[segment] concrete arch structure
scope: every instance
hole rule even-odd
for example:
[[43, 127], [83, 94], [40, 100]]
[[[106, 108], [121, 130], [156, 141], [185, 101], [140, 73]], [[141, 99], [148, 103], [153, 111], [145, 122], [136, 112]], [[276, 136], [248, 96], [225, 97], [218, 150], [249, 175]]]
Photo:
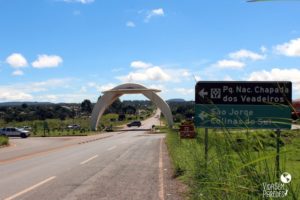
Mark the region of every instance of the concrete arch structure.
[[91, 121], [91, 129], [96, 131], [99, 121], [103, 114], [106, 109], [118, 98], [124, 94], [142, 94], [154, 103], [161, 111], [166, 118], [168, 124], [171, 128], [173, 125], [173, 119], [171, 111], [168, 105], [160, 96], [155, 93], [160, 92], [160, 90], [153, 89], [149, 89], [142, 85], [133, 83], [127, 83], [118, 86], [110, 90], [106, 91], [103, 92], [104, 95], [100, 98], [94, 107], [92, 112]]

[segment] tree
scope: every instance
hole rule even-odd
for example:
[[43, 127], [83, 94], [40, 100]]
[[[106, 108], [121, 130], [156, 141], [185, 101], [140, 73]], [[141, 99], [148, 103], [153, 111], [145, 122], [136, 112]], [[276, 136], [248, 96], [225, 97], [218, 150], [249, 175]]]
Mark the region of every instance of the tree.
[[91, 113], [92, 111], [92, 104], [90, 100], [86, 99], [81, 103], [81, 110], [82, 112]]

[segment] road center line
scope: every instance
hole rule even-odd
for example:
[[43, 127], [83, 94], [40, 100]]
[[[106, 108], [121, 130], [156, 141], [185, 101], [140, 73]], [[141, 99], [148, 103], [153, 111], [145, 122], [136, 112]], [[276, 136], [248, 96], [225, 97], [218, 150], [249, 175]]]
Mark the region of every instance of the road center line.
[[163, 139], [160, 140], [159, 158], [159, 198], [160, 200], [164, 200], [165, 199], [164, 196], [164, 182], [163, 161], [163, 157], [162, 153], [163, 155], [162, 149], [163, 143]]
[[98, 155], [96, 155], [80, 163], [81, 165], [85, 164], [90, 161], [98, 157]]
[[109, 148], [106, 150], [110, 151], [116, 148], [116, 146], [113, 146]]
[[12, 200], [26, 193], [31, 191], [32, 190], [33, 190], [38, 187], [56, 178], [56, 176], [51, 176], [53, 177], [49, 177], [49, 178], [34, 185], [14, 195], [4, 199], [5, 200]]

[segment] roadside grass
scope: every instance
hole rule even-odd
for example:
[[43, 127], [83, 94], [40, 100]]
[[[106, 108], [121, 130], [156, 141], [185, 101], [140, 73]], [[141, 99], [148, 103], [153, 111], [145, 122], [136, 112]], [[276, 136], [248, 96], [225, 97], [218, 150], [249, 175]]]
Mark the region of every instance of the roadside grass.
[[[189, 199], [239, 199], [263, 199], [263, 183], [271, 184], [279, 181], [276, 176], [275, 164], [276, 150], [276, 136], [271, 130], [227, 130], [213, 129], [209, 130], [208, 158], [207, 167], [205, 167], [204, 146], [204, 129], [197, 129], [198, 134], [196, 139], [180, 139], [177, 130], [172, 129], [168, 129], [166, 141], [171, 158], [175, 169], [174, 176], [184, 181], [190, 188]], [[295, 130], [291, 131], [282, 131], [280, 160], [281, 172], [289, 172], [292, 176], [292, 180], [288, 185], [288, 196], [282, 199], [291, 199], [295, 200], [300, 198], [300, 130]]]
[[[105, 127], [112, 126], [114, 130], [117, 130], [119, 126], [123, 125], [131, 121], [141, 119], [145, 119], [151, 115], [144, 115], [140, 116], [134, 115], [126, 115], [126, 119], [122, 121], [118, 121], [118, 114], [107, 114], [102, 116], [98, 128], [99, 131], [95, 132], [90, 130], [90, 118], [87, 117], [83, 118], [79, 118], [71, 119], [69, 118], [65, 120], [54, 119], [40, 120], [28, 121], [18, 122], [14, 121], [6, 124], [3, 120], [0, 120], [0, 127], [16, 127], [29, 126], [32, 128], [31, 132], [32, 132], [31, 136], [37, 137], [46, 136], [44, 137], [67, 136], [85, 136], [89, 135], [96, 134], [104, 130]], [[68, 129], [67, 126], [71, 124], [76, 124], [80, 125], [80, 129]]]
[[3, 146], [5, 146], [9, 144], [9, 140], [8, 137], [4, 136], [0, 136], [0, 147]]

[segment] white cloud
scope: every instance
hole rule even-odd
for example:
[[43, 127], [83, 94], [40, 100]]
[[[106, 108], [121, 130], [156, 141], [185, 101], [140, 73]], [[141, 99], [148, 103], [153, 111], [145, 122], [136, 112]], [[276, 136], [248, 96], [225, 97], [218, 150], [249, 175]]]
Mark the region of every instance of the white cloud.
[[154, 67], [147, 68], [143, 70], [139, 70], [135, 72], [131, 72], [127, 75], [126, 76], [116, 77], [120, 80], [124, 82], [131, 82], [156, 81], [167, 81], [171, 79], [171, 78], [162, 68], [158, 66], [154, 66]]
[[148, 68], [154, 65], [150, 64], [152, 63], [148, 63], [141, 61], [134, 61], [132, 62], [131, 62], [130, 66], [133, 68], [138, 68], [136, 69], [143, 68]]
[[96, 87], [99, 92], [101, 92], [109, 90], [117, 86], [113, 83], [107, 83], [109, 84], [99, 85]]
[[73, 3], [78, 3], [87, 4], [92, 3], [96, 0], [63, 0], [64, 2]]
[[136, 27], [135, 23], [131, 21], [127, 21], [129, 22], [126, 22], [126, 26], [132, 28]]
[[20, 76], [24, 75], [23, 71], [21, 70], [16, 70], [11, 74], [14, 76]]
[[[72, 80], [68, 78], [64, 78], [66, 79], [51, 79], [39, 82], [19, 83], [12, 84], [8, 85], [1, 85], [0, 88], [0, 101], [26, 101], [30, 100], [41, 101], [52, 101], [53, 99], [54, 98], [50, 98], [49, 94], [39, 95], [36, 94], [47, 92], [52, 89], [62, 88], [67, 88], [69, 87], [68, 83]], [[63, 99], [64, 95], [61, 95], [61, 97], [59, 100], [63, 102]], [[41, 97], [48, 97], [46, 98], [39, 98]]]
[[0, 101], [20, 101], [31, 100], [34, 98], [28, 93], [24, 92], [21, 90], [10, 88], [0, 87]]
[[294, 69], [283, 69], [275, 68], [270, 71], [264, 70], [260, 71], [252, 72], [248, 78], [249, 81], [292, 81], [294, 90], [295, 90], [297, 94], [300, 94], [300, 70], [298, 69], [292, 68]]
[[11, 55], [7, 57], [6, 62], [7, 63], [12, 67], [15, 68], [20, 68], [28, 66], [27, 60], [26, 59], [22, 54], [18, 53], [15, 53], [11, 54]]
[[109, 90], [117, 86], [115, 85], [117, 84], [112, 83], [102, 84], [98, 84], [94, 82], [89, 82], [88, 84], [87, 82], [87, 87], [91, 88], [95, 88], [98, 92], [101, 92]]
[[296, 57], [300, 56], [300, 38], [296, 38], [298, 39], [290, 40], [289, 42], [279, 45], [278, 44], [275, 48], [275, 51], [280, 54], [291, 57]]
[[261, 60], [265, 59], [265, 56], [248, 50], [242, 49], [241, 50], [229, 54], [229, 57], [236, 60], [244, 59], [248, 59], [256, 61], [257, 60]]
[[150, 11], [149, 11], [146, 17], [145, 22], [149, 22], [152, 17], [155, 17], [164, 16], [165, 13], [164, 12], [163, 8], [156, 8], [158, 9], [154, 9]]
[[201, 79], [201, 77], [197, 75], [195, 75], [194, 78], [196, 81], [200, 81]]
[[69, 81], [70, 83], [72, 79], [68, 78], [64, 78], [62, 79], [51, 79], [43, 81], [37, 82], [33, 82], [26, 85], [28, 85], [27, 87], [29, 91], [35, 92], [46, 91], [52, 88], [59, 88], [57, 87], [69, 88]]
[[261, 46], [261, 48], [260, 49], [262, 53], [266, 53], [268, 50], [265, 46]]
[[185, 70], [183, 70], [182, 75], [184, 77], [190, 77], [191, 75], [191, 73], [189, 71]]
[[233, 60], [221, 60], [217, 62], [216, 65], [218, 68], [225, 69], [240, 69], [244, 68], [245, 64], [245, 63], [239, 61]]
[[60, 56], [54, 55], [47, 55], [43, 54], [45, 55], [38, 55], [38, 59], [31, 63], [34, 68], [40, 68], [38, 69], [47, 68], [52, 68], [56, 67], [63, 62], [63, 60]]
[[173, 90], [177, 93], [179, 93], [183, 95], [189, 95], [194, 93], [194, 89], [188, 88], [176, 88]]

